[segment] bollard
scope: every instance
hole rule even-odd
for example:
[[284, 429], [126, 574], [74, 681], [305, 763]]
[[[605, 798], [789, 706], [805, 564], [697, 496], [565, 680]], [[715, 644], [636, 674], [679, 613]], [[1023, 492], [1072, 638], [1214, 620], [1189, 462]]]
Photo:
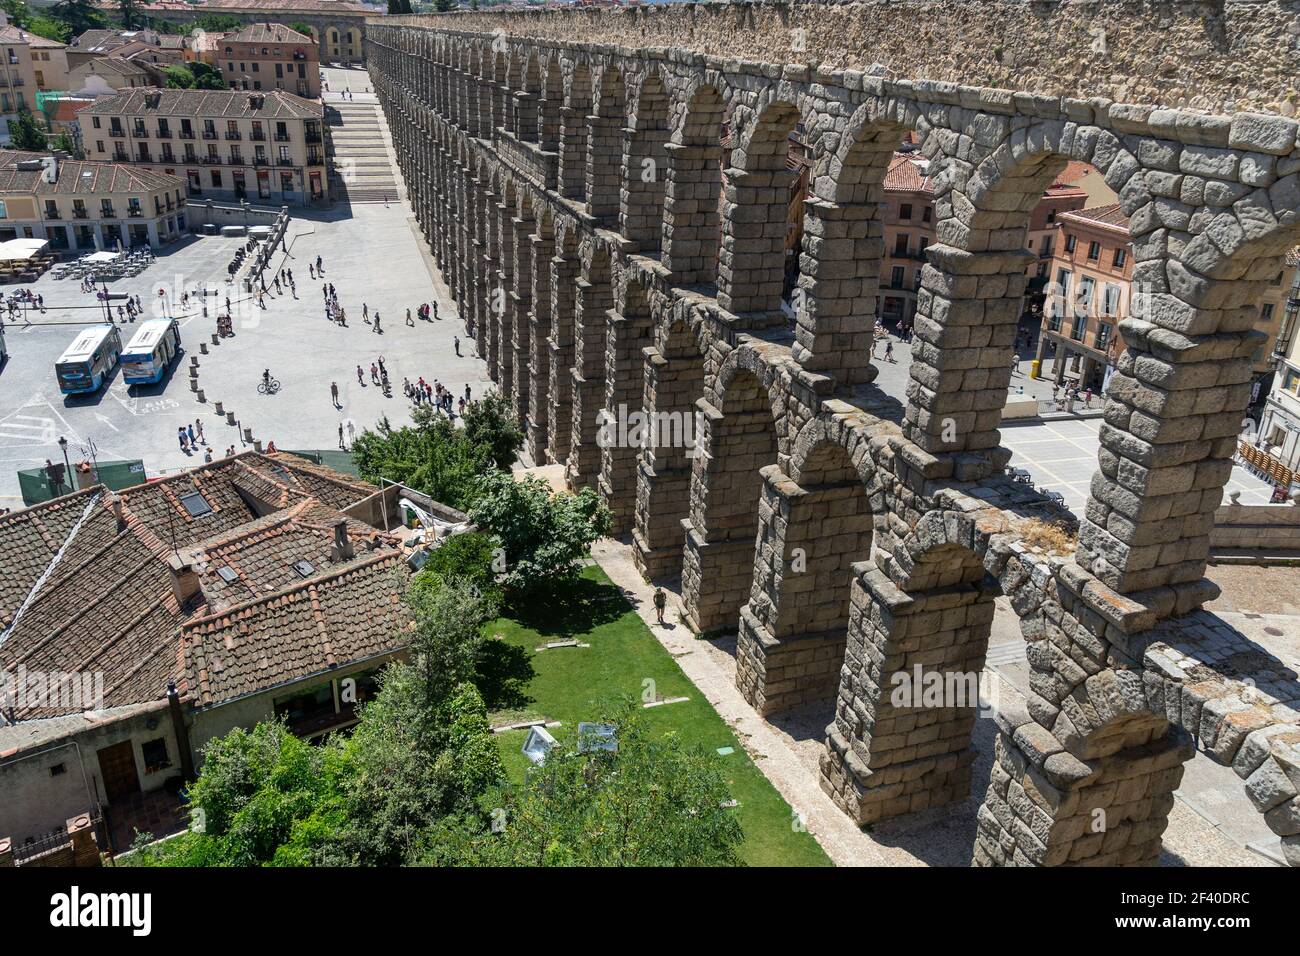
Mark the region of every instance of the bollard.
[[220, 416], [224, 414], [223, 407], [223, 402], [217, 401], [215, 404], [215, 413]]
[[196, 368], [199, 366], [199, 361], [198, 356], [191, 356], [191, 365]]
[[243, 427], [243, 433], [245, 442], [252, 442], [252, 432], [251, 427]]
[[211, 341], [213, 345], [219, 345], [219, 333], [212, 333], [211, 337]]
[[234, 425], [236, 420], [235, 419], [235, 413], [232, 411], [227, 411], [226, 414], [227, 421], [229, 425]]
[[252, 442], [255, 451], [259, 453], [263, 451], [263, 442], [259, 439]]
[[195, 376], [190, 379], [190, 385], [191, 391], [198, 392], [198, 380]]
[[199, 373], [199, 368], [196, 366], [190, 366], [189, 371], [190, 378], [193, 380], [197, 380]]
[[205, 342], [200, 343], [200, 350], [202, 354], [208, 354], [208, 344]]
[[200, 388], [196, 393], [197, 401], [201, 403], [205, 403], [205, 395], [204, 390]]

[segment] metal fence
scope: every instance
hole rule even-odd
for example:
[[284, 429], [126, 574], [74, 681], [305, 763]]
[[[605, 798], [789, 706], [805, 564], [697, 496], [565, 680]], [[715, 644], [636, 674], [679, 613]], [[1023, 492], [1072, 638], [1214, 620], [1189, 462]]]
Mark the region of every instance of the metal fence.
[[[147, 478], [142, 460], [125, 460], [98, 462], [92, 471], [90, 484], [102, 484], [113, 490], [119, 490], [143, 483]], [[66, 476], [62, 485], [53, 485], [43, 468], [17, 471], [23, 501], [28, 507], [77, 490], [71, 485], [71, 476]]]
[[351, 453], [337, 449], [303, 450], [293, 450], [283, 449], [286, 453], [296, 455], [307, 459], [315, 463], [355, 477], [360, 477], [359, 469], [352, 458]]

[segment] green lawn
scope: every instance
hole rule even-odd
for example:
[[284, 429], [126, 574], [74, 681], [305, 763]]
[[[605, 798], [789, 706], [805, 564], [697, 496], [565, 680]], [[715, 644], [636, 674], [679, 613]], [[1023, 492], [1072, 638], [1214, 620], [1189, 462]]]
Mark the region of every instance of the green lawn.
[[[625, 696], [643, 700], [652, 680], [651, 694], [659, 698], [690, 697], [688, 701], [643, 710], [646, 727], [679, 734], [684, 741], [712, 752], [725, 770], [745, 838], [742, 854], [749, 865], [824, 866], [832, 865], [812, 836], [793, 827], [791, 808], [753, 764], [733, 734], [602, 571], [594, 566], [586, 568], [572, 594], [551, 597], [537, 606], [511, 609], [510, 615], [488, 624], [485, 633], [501, 637], [489, 643], [490, 666], [483, 682], [494, 725], [537, 716], [563, 723], [550, 731], [558, 737], [576, 732], [577, 722], [598, 719], [604, 705]], [[520, 730], [497, 735], [508, 772], [513, 780], [522, 780], [530, 764], [520, 751], [527, 732]], [[576, 639], [591, 646], [534, 650], [551, 640]], [[733, 748], [729, 755], [716, 755], [717, 748]]]

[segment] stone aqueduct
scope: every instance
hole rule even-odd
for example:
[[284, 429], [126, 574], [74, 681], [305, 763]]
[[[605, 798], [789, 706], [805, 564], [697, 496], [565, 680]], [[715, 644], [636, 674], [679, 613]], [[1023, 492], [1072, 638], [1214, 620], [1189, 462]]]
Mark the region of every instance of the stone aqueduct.
[[[902, 671], [980, 672], [998, 594], [1006, 595], [1020, 620], [1032, 674], [1028, 704], [999, 708], [995, 763], [979, 815], [974, 861], [983, 865], [1152, 864], [1193, 742], [1235, 770], [1293, 866], [1300, 865], [1300, 693], [1294, 673], [1200, 606], [1217, 592], [1204, 577], [1209, 532], [1228, 476], [1257, 342], [1251, 304], [1300, 233], [1300, 158], [1295, 121], [1268, 113], [1213, 114], [802, 65], [736, 61], [690, 49], [589, 43], [600, 16], [577, 19], [448, 17], [372, 20], [366, 53], [418, 220], [501, 391], [514, 401], [534, 460], [566, 463], [570, 485], [598, 487], [648, 578], [680, 576], [688, 623], [703, 632], [738, 627], [737, 684], [763, 715], [814, 700], [835, 701], [820, 770], [823, 788], [861, 824], [965, 799], [971, 786], [973, 707], [896, 707], [891, 676]], [[1032, 518], [1069, 519], [1035, 492], [1004, 477], [998, 429], [1026, 273], [1025, 224], [1037, 198], [1070, 158], [1093, 163], [1119, 195], [1132, 223], [1136, 281], [1150, 294], [1121, 329], [1127, 348], [1109, 385], [1098, 470], [1073, 554], [1027, 547], [1021, 532]], [[882, 236], [878, 210], [888, 158], [907, 131], [916, 131], [935, 174], [937, 242], [927, 249], [905, 408], [873, 387], [872, 333]], [[702, 415], [704, 449], [599, 447], [597, 414], [617, 407]], [[781, 311], [789, 130], [799, 122], [815, 152], [793, 323]], [[732, 137], [729, 168], [720, 169], [723, 118]]]

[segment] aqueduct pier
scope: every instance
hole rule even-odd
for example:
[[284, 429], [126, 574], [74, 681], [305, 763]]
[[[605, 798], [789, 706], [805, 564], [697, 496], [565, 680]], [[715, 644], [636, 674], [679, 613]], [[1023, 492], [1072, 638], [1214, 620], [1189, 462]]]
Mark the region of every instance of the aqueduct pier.
[[[1300, 865], [1300, 688], [1294, 672], [1202, 607], [1217, 591], [1204, 577], [1209, 539], [1248, 395], [1256, 298], [1300, 236], [1300, 150], [1287, 96], [1300, 20], [1281, 3], [971, 3], [958, 19], [951, 3], [691, 6], [382, 19], [368, 24], [366, 60], [386, 113], [415, 213], [495, 381], [516, 406], [534, 460], [564, 462], [570, 485], [598, 487], [648, 578], [680, 576], [689, 624], [703, 632], [738, 628], [737, 683], [763, 715], [821, 699], [835, 704], [821, 765], [822, 787], [861, 824], [965, 799], [970, 790], [973, 706], [903, 706], [890, 695], [895, 673], [981, 671], [997, 594], [1018, 614], [1032, 674], [1028, 702], [999, 709], [995, 764], [979, 812], [974, 861], [981, 865], [1152, 864], [1193, 746], [1234, 769], [1292, 865]], [[1118, 194], [1131, 223], [1140, 308], [1120, 326], [1126, 348], [1108, 390], [1097, 474], [1068, 554], [1032, 544], [1035, 520], [1074, 521], [1035, 492], [1004, 477], [999, 425], [1026, 275], [1025, 224], [1038, 198], [1069, 159], [1092, 163]], [[912, 131], [932, 164], [938, 241], [926, 250], [906, 403], [875, 389], [871, 346], [882, 239], [882, 180], [894, 148]], [[598, 441], [599, 412], [624, 407], [701, 419], [703, 449], [621, 447]], [[792, 321], [782, 308], [788, 135], [798, 123], [814, 154]], [[1186, 63], [1182, 80], [1137, 68], [1163, 25], [1160, 59]], [[1124, 90], [1147, 94], [1158, 106], [1116, 99]]]

